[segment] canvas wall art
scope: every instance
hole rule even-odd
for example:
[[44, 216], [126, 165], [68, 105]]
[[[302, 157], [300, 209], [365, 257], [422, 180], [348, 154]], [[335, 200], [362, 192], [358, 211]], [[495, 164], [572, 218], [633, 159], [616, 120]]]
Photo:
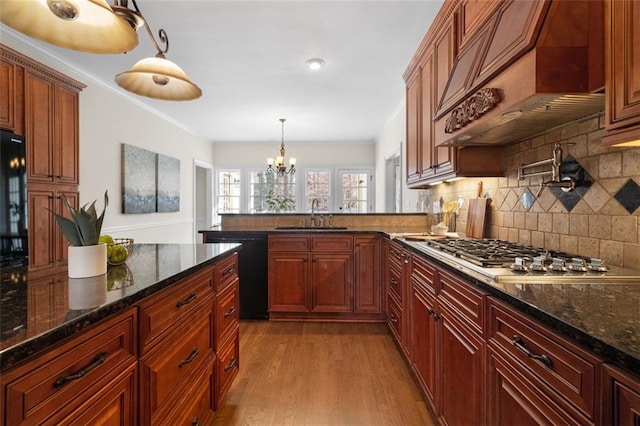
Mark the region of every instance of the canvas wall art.
[[122, 144], [122, 213], [127, 214], [133, 214], [152, 213], [156, 211], [156, 153], [141, 148], [126, 144]]
[[157, 212], [176, 212], [180, 211], [180, 160], [175, 158], [160, 154], [157, 154]]

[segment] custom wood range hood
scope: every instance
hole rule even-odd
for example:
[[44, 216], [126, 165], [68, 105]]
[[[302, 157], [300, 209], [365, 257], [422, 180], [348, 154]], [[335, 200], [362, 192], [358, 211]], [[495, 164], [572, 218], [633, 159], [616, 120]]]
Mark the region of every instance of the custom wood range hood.
[[601, 1], [578, 1], [556, 0], [552, 1], [506, 0], [497, 5], [469, 36], [465, 38], [464, 3], [460, 10], [459, 49], [440, 99], [436, 100], [434, 119], [435, 146], [457, 146], [500, 145], [518, 142], [555, 127], [604, 110], [604, 7]]

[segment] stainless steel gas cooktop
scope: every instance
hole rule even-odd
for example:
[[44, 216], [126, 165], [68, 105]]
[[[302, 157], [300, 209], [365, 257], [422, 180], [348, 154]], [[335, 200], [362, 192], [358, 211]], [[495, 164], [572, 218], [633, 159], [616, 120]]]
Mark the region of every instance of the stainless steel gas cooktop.
[[608, 266], [604, 260], [539, 248], [527, 245], [492, 239], [447, 238], [422, 242], [410, 243], [430, 255], [462, 271], [481, 279], [486, 278], [497, 283], [580, 283], [584, 284], [612, 282], [625, 283], [640, 283], [640, 269], [630, 269]]

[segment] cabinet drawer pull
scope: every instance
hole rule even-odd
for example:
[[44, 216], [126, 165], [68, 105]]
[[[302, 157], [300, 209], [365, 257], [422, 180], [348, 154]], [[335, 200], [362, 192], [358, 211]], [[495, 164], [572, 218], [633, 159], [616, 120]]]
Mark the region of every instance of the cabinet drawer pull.
[[178, 368], [182, 368], [183, 366], [192, 362], [195, 358], [198, 353], [198, 351], [197, 347], [194, 347], [191, 353], [188, 358], [181, 360], [179, 364], [178, 363]]
[[225, 276], [230, 274], [234, 272], [235, 271], [234, 267], [230, 267], [221, 273], [223, 274], [221, 275]]
[[431, 316], [433, 315], [435, 318], [435, 314], [434, 316], [435, 311], [431, 308], [430, 307], [427, 311], [428, 315]]
[[391, 284], [396, 285], [398, 284], [398, 280], [395, 278], [391, 278], [390, 281]]
[[235, 314], [236, 310], [235, 306], [232, 306], [230, 310], [224, 314], [224, 318], [226, 318]]
[[198, 417], [195, 417], [192, 422], [192, 426], [199, 426], [199, 421]]
[[225, 372], [233, 368], [234, 368], [237, 363], [237, 360], [235, 356], [233, 357], [232, 357], [230, 362], [226, 367], [225, 365], [224, 370]]
[[194, 293], [193, 293], [189, 295], [187, 299], [180, 301], [176, 304], [176, 308], [179, 308], [192, 302], [197, 299], [197, 295]]
[[390, 314], [389, 319], [389, 321], [393, 323], [397, 323], [398, 321], [393, 314]]
[[84, 376], [97, 367], [105, 362], [108, 353], [103, 351], [97, 354], [93, 359], [90, 364], [83, 368], [79, 371], [75, 373], [67, 375], [62, 376], [54, 382], [54, 387], [59, 388], [72, 381], [80, 378]]
[[541, 354], [543, 355], [535, 354], [528, 349], [527, 349], [525, 344], [521, 337], [514, 334], [512, 342], [516, 348], [520, 350], [528, 357], [532, 359], [536, 360], [549, 367], [553, 364], [551, 360], [547, 355]]

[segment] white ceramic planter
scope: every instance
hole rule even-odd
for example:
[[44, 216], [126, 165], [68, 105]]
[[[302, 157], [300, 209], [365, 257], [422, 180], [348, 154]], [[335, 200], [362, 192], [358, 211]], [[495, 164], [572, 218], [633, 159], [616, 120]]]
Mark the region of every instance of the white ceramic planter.
[[68, 276], [71, 278], [83, 278], [97, 276], [106, 274], [107, 270], [107, 245], [103, 243], [90, 246], [68, 246]]
[[85, 278], [69, 278], [68, 282], [69, 298], [69, 310], [82, 310], [96, 307], [106, 303], [107, 295], [107, 274], [103, 274], [97, 276]]

